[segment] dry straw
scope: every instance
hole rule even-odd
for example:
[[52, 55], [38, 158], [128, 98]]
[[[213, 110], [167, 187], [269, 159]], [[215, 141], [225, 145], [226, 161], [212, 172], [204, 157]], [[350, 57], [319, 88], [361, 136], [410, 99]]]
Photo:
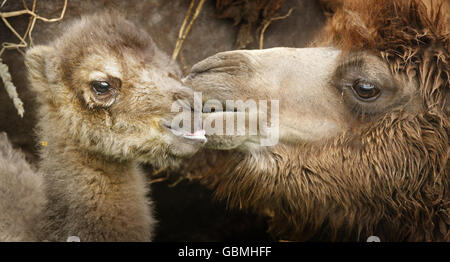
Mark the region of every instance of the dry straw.
[[[67, 6], [68, 0], [64, 0], [64, 5], [59, 17], [50, 19], [40, 16], [35, 13], [37, 0], [34, 0], [30, 10], [24, 0], [22, 0], [23, 8], [25, 9], [14, 11], [2, 12], [1, 9], [8, 0], [3, 0], [0, 6], [0, 18], [8, 29], [14, 34], [19, 41], [18, 43], [2, 42], [0, 52], [0, 76], [9, 96], [13, 101], [14, 105], [19, 114], [22, 118], [24, 113], [23, 103], [18, 96], [17, 89], [12, 82], [8, 67], [2, 60], [1, 57], [6, 50], [15, 49], [21, 53], [24, 54], [21, 48], [25, 48], [33, 45], [32, 32], [34, 28], [36, 21], [39, 20], [46, 22], [56, 22], [63, 19]], [[21, 16], [24, 15], [29, 15], [29, 22], [24, 34], [20, 35], [14, 27], [8, 22], [7, 18]]]
[[269, 18], [268, 20], [264, 22], [260, 33], [259, 44], [259, 49], [263, 49], [264, 39], [264, 34], [269, 25], [273, 22], [271, 21], [281, 20], [285, 19], [290, 16], [294, 8], [291, 8], [286, 15], [282, 16]]
[[192, 27], [194, 22], [197, 18], [204, 4], [205, 0], [200, 0], [190, 21], [187, 27], [186, 26], [187, 22], [189, 19], [195, 3], [195, 0], [191, 0], [191, 2], [185, 17], [181, 26], [179, 32], [178, 38], [172, 55], [172, 59], [175, 61], [180, 51], [184, 41], [189, 33]]

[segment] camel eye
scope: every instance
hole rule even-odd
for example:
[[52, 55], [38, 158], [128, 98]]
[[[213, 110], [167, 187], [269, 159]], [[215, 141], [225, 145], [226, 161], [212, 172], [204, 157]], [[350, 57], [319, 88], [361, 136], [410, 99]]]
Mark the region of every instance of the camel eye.
[[380, 89], [378, 88], [373, 84], [363, 81], [358, 80], [353, 84], [352, 89], [355, 94], [360, 100], [365, 101], [372, 101], [378, 98], [380, 94]]
[[108, 82], [104, 81], [93, 81], [91, 84], [92, 87], [94, 91], [97, 95], [101, 95], [106, 94], [109, 90], [110, 92], [111, 86]]

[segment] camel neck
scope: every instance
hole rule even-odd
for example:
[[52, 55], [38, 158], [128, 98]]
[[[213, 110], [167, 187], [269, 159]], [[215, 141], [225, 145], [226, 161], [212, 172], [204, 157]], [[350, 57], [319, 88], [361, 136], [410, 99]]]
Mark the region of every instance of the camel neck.
[[87, 172], [91, 171], [97, 173], [101, 173], [110, 177], [119, 176], [123, 176], [125, 173], [134, 172], [136, 164], [130, 161], [121, 160], [99, 154], [80, 148], [77, 144], [67, 140], [61, 142], [49, 140], [51, 141], [45, 141], [44, 145], [41, 151], [41, 167], [45, 169], [51, 169], [43, 171], [51, 172], [52, 169], [59, 169], [64, 168], [68, 170], [72, 170], [74, 175], [80, 170]]
[[42, 229], [43, 235], [40, 237], [44, 240], [57, 241], [64, 241], [70, 236], [78, 236], [83, 241], [142, 241], [149, 240], [150, 234], [149, 226], [151, 223], [149, 215], [150, 213], [146, 196], [148, 192], [144, 176], [134, 162], [120, 161], [98, 155], [79, 148], [76, 144], [66, 140], [62, 143], [55, 142], [50, 139], [47, 144], [42, 150], [40, 170], [44, 175], [44, 182], [48, 203]]

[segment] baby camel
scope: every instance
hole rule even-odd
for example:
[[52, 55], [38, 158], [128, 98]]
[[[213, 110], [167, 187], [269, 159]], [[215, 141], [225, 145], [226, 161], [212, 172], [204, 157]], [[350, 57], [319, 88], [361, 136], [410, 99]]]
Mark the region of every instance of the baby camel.
[[[193, 154], [206, 139], [202, 133], [194, 135], [172, 130], [167, 123], [171, 121], [177, 113], [170, 107], [186, 108], [192, 92], [178, 81], [180, 70], [154, 43], [147, 34], [119, 15], [88, 15], [72, 23], [61, 37], [46, 46], [36, 46], [27, 52], [25, 61], [28, 69], [31, 88], [36, 92], [39, 105], [37, 135], [43, 145], [40, 152], [39, 175], [27, 169], [20, 179], [11, 179], [18, 170], [0, 167], [0, 214], [6, 218], [0, 222], [0, 240], [39, 240], [64, 241], [70, 236], [77, 236], [83, 241], [150, 241], [154, 220], [151, 215], [151, 206], [146, 196], [149, 192], [143, 175], [138, 166], [139, 161], [159, 166], [177, 164], [177, 158]], [[29, 221], [37, 222], [37, 226], [31, 229], [22, 228], [18, 230], [14, 221], [19, 219], [16, 210], [24, 208], [18, 205], [27, 201], [23, 222], [30, 227]], [[2, 138], [0, 156], [7, 162], [14, 155], [6, 140]], [[21, 190], [26, 186], [33, 188], [35, 197], [10, 193], [15, 190]], [[3, 180], [10, 181], [9, 188], [4, 188]], [[16, 156], [22, 163], [27, 164], [20, 156]]]

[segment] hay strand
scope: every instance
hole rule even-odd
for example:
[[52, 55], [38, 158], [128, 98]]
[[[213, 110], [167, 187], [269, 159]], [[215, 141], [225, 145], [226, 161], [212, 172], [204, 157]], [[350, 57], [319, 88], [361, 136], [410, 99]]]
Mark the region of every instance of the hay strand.
[[[3, 42], [0, 51], [0, 77], [2, 80], [9, 97], [13, 100], [13, 103], [19, 114], [23, 118], [24, 111], [23, 104], [18, 95], [17, 90], [12, 81], [8, 66], [2, 62], [1, 57], [4, 52], [9, 49], [15, 49], [22, 54], [25, 53], [20, 49], [33, 45], [32, 33], [37, 19], [46, 22], [56, 22], [62, 20], [65, 14], [67, 8], [68, 0], [64, 0], [64, 5], [59, 17], [53, 18], [45, 18], [35, 13], [37, 0], [34, 0], [31, 9], [29, 9], [24, 0], [22, 2], [24, 9], [15, 11], [5, 12], [0, 12], [0, 18], [6, 26], [14, 35], [19, 41], [18, 43]], [[16, 16], [29, 15], [30, 19], [25, 32], [22, 37], [15, 28], [8, 22], [7, 18], [16, 17]], [[1, 9], [8, 0], [3, 0], [0, 6]]]
[[[27, 37], [32, 45], [32, 36], [31, 36], [36, 20], [40, 20], [46, 22], [56, 22], [62, 20], [65, 14], [67, 7], [68, 0], [64, 0], [64, 4], [61, 12], [59, 17], [53, 18], [47, 18], [40, 16], [35, 12], [36, 4], [37, 0], [33, 0], [33, 5], [31, 10], [29, 9], [24, 1], [22, 1], [24, 8], [23, 10], [12, 11], [8, 12], [0, 12], [0, 18], [8, 28], [18, 39], [20, 43], [16, 43], [2, 42], [2, 48], [0, 51], [0, 57], [6, 49], [15, 49], [24, 48], [28, 46], [28, 42], [26, 41]], [[22, 36], [18, 33], [12, 25], [8, 22], [7, 18], [18, 16], [22, 15], [30, 15], [30, 20], [27, 29], [24, 35]], [[6, 0], [2, 3], [2, 7], [6, 1]]]
[[17, 92], [17, 88], [14, 85], [11, 80], [11, 75], [9, 72], [8, 66], [2, 62], [2, 59], [0, 59], [0, 77], [2, 80], [8, 95], [12, 100], [15, 107], [19, 115], [23, 118], [24, 111], [23, 104], [23, 103], [19, 97]]
[[172, 56], [172, 60], [176, 60], [177, 57], [181, 49], [185, 39], [186, 39], [195, 21], [200, 13], [201, 10], [204, 4], [205, 0], [200, 0], [200, 1], [196, 8], [193, 16], [186, 29], [185, 31], [185, 28], [190, 16], [195, 3], [195, 0], [191, 0], [191, 2], [181, 27], [180, 28], [178, 37]]
[[275, 17], [269, 19], [264, 23], [260, 33], [259, 44], [259, 49], [263, 49], [264, 38], [264, 34], [269, 25], [274, 21], [279, 20], [285, 19], [290, 16], [294, 8], [290, 8], [287, 14], [283, 16]]

